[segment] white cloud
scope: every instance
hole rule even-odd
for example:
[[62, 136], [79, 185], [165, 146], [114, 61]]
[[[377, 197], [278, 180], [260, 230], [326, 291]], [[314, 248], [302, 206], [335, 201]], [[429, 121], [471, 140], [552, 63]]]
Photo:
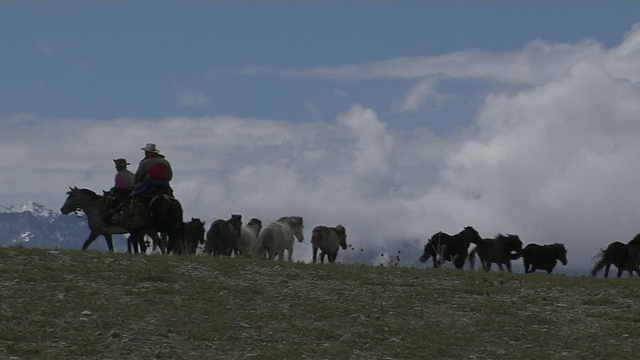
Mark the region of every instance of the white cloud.
[[205, 93], [201, 92], [197, 92], [195, 93], [186, 93], [181, 95], [179, 105], [182, 106], [192, 106], [205, 105], [211, 103], [212, 101]]
[[423, 79], [413, 88], [409, 91], [398, 107], [397, 112], [417, 112], [419, 109], [427, 104], [430, 104], [436, 108], [440, 106], [445, 101], [449, 99], [450, 95], [439, 93], [434, 87], [435, 79]]
[[586, 39], [577, 44], [553, 43], [538, 39], [524, 45], [521, 50], [509, 52], [490, 52], [475, 49], [428, 57], [403, 57], [380, 61], [336, 67], [327, 67], [288, 69], [251, 68], [251, 71], [239, 71], [245, 75], [255, 75], [260, 73], [275, 74], [294, 77], [318, 77], [348, 80], [379, 79], [403, 79], [435, 77], [447, 77], [457, 79], [485, 79], [508, 83], [541, 85], [567, 75], [576, 64], [586, 59], [601, 64], [611, 76], [636, 81], [640, 80], [640, 70], [636, 64], [640, 51], [640, 22], [628, 32], [620, 45], [607, 50], [601, 43], [591, 39]]

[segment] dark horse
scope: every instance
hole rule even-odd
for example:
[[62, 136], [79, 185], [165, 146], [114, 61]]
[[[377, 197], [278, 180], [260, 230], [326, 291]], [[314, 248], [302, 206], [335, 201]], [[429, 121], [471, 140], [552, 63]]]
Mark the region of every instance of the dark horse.
[[130, 230], [132, 243], [144, 243], [144, 235], [149, 231], [165, 234], [167, 236], [166, 253], [182, 254], [184, 249], [184, 238], [185, 230], [183, 220], [183, 210], [179, 201], [170, 195], [163, 194], [159, 194], [152, 197], [149, 201], [144, 218], [144, 225], [143, 227]]
[[[90, 230], [90, 234], [82, 246], [82, 250], [86, 250], [95, 239], [101, 235], [105, 238], [109, 251], [113, 252], [113, 247], [112, 234], [126, 234], [132, 231], [122, 226], [105, 221], [105, 218], [102, 213], [103, 205], [103, 197], [90, 190], [73, 187], [67, 193], [67, 198], [60, 210], [64, 215], [81, 210], [85, 213]], [[155, 241], [160, 241], [158, 234], [153, 232], [146, 232]], [[143, 253], [146, 247], [143, 241], [138, 243]], [[139, 247], [133, 247], [135, 251]], [[131, 252], [131, 246], [128, 251]]]
[[552, 272], [559, 260], [563, 265], [567, 265], [567, 251], [564, 245], [560, 243], [556, 243], [548, 245], [540, 245], [531, 243], [527, 245], [522, 251], [521, 255], [522, 255], [524, 265], [525, 273], [532, 273], [539, 269], [541, 270], [545, 270], [548, 274]]
[[205, 222], [203, 222], [198, 218], [192, 218], [190, 222], [185, 223], [185, 236], [184, 240], [185, 252], [187, 254], [196, 255], [198, 245], [204, 244], [205, 234]]
[[620, 278], [624, 270], [628, 271], [630, 276], [633, 276], [633, 270], [640, 276], [640, 266], [639, 262], [640, 254], [640, 234], [639, 234], [626, 244], [618, 241], [612, 243], [604, 250], [602, 250], [593, 258], [598, 260], [596, 264], [591, 271], [589, 275], [594, 276], [604, 267], [605, 271], [604, 277], [607, 279], [611, 265], [615, 265], [618, 270], [617, 277]]
[[462, 269], [467, 258], [468, 254], [468, 250], [470, 243], [480, 241], [481, 237], [473, 227], [467, 225], [459, 234], [452, 235], [442, 232], [438, 232], [432, 236], [424, 247], [423, 255], [418, 260], [424, 263], [431, 257], [433, 258], [433, 268], [440, 267], [442, 260], [453, 262], [456, 269]]
[[476, 253], [480, 259], [482, 267], [487, 271], [490, 271], [492, 264], [496, 263], [501, 271], [503, 270], [502, 264], [506, 266], [508, 271], [511, 272], [511, 260], [519, 259], [522, 248], [522, 242], [518, 235], [511, 234], [505, 235], [499, 234], [494, 238], [482, 239], [474, 243], [477, 245], [469, 254], [469, 260], [471, 268], [474, 269], [475, 257]]
[[212, 254], [214, 255], [231, 256], [232, 252], [238, 255], [238, 241], [240, 237], [242, 224], [242, 216], [238, 214], [232, 214], [229, 220], [218, 219], [213, 222], [206, 234], [204, 253], [208, 255]]

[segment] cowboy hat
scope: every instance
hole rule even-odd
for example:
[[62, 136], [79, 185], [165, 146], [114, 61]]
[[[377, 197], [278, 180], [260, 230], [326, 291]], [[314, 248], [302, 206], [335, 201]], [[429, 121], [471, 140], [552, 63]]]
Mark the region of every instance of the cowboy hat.
[[130, 164], [126, 159], [122, 158], [112, 160], [114, 161], [116, 165], [130, 165]]
[[146, 152], [156, 153], [160, 153], [159, 149], [157, 149], [155, 144], [153, 143], [148, 143], [145, 145], [146, 146], [140, 149]]

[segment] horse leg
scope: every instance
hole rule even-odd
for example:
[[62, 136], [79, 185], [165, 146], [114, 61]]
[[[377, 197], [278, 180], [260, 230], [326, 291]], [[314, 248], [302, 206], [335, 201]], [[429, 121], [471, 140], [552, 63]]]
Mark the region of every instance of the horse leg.
[[605, 267], [605, 269], [604, 278], [608, 278], [609, 272], [611, 265], [612, 264], [607, 264]]
[[92, 230], [82, 246], [82, 250], [86, 250], [90, 245], [100, 234], [97, 233], [93, 231]]
[[314, 245], [312, 251], [312, 262], [315, 263], [316, 263], [318, 247]]
[[507, 260], [506, 265], [508, 272], [512, 273], [510, 272], [512, 272], [511, 264], [510, 260]]
[[492, 263], [489, 263], [491, 262], [481, 260], [481, 264], [483, 269], [486, 271], [490, 271]]
[[135, 239], [133, 233], [130, 233], [127, 239], [127, 250], [129, 254], [137, 254], [138, 252], [138, 248], [137, 243], [134, 242]]
[[110, 252], [114, 252], [114, 248], [113, 244], [112, 235], [110, 234], [103, 234], [103, 235], [105, 238], [107, 245], [109, 253]]
[[147, 246], [147, 245], [144, 238], [145, 235], [143, 233], [138, 239], [138, 244], [139, 252], [142, 254], [146, 254]]
[[159, 247], [162, 254], [165, 254], [166, 252], [167, 245], [168, 241], [168, 237], [167, 234], [163, 233], [161, 233], [160, 237], [157, 237], [158, 241], [157, 245], [154, 241], [154, 250], [156, 250], [156, 247]]
[[292, 256], [293, 250], [293, 246], [292, 246], [287, 249], [288, 255], [288, 261], [291, 262], [292, 262]]
[[320, 262], [323, 263], [324, 263], [324, 259], [326, 254], [324, 253], [326, 252], [321, 252], [320, 257]]
[[132, 244], [131, 236], [130, 234], [127, 238], [127, 252], [128, 254], [132, 254], [134, 250]]

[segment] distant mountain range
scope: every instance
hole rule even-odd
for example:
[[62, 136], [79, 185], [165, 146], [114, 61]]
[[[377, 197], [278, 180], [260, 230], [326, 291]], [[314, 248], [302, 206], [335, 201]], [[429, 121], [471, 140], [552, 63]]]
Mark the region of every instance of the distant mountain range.
[[[51, 248], [80, 249], [89, 233], [89, 229], [85, 218], [72, 215], [63, 215], [57, 211], [51, 210], [42, 205], [30, 201], [20, 207], [16, 205], [6, 206], [0, 205], [0, 246], [17, 246]], [[100, 238], [92, 244], [91, 249], [107, 250], [105, 241]], [[122, 249], [126, 248], [124, 240], [120, 241], [114, 239], [114, 245], [118, 248]]]

